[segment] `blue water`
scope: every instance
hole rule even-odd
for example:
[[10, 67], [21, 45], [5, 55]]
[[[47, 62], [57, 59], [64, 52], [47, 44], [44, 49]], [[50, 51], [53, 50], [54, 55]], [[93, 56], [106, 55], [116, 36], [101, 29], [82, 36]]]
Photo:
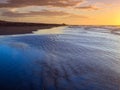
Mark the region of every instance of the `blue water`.
[[84, 27], [76, 26], [71, 27], [65, 27], [53, 29], [48, 30], [54, 33], [50, 33], [47, 31], [40, 31], [36, 32], [33, 34], [9, 36], [1, 36], [0, 39], [0, 90], [119, 90], [120, 88], [120, 40], [119, 31], [115, 31], [113, 34], [113, 29], [118, 27], [96, 27]]

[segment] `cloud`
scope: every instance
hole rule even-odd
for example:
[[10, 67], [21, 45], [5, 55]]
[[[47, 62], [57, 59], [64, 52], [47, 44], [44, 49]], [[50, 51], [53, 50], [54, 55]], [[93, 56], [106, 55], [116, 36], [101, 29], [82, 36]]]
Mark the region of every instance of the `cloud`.
[[[0, 2], [0, 7], [22, 7], [34, 5], [35, 6], [50, 6], [61, 7], [65, 7], [74, 6], [78, 4], [79, 3], [81, 3], [85, 0], [8, 0], [7, 3], [1, 3]], [[4, 0], [3, 1], [1, 0], [0, 1], [1, 1], [3, 2]]]
[[70, 12], [61, 11], [55, 10], [50, 10], [42, 9], [38, 11], [37, 10], [35, 11], [31, 11], [33, 10], [26, 12], [19, 12], [19, 10], [15, 9], [0, 9], [2, 11], [1, 16], [9, 17], [13, 18], [11, 17], [15, 18], [19, 17], [23, 18], [21, 17], [33, 17], [38, 16], [51, 17], [51, 18], [56, 16], [60, 17], [71, 18], [84, 18], [84, 19], [89, 17], [83, 15], [77, 14]]
[[8, 10], [10, 11], [6, 11], [1, 14], [2, 16], [13, 17], [26, 17], [30, 16], [28, 17], [37, 15], [38, 17], [38, 15], [43, 16], [61, 16], [70, 14], [65, 12], [59, 11], [50, 11], [46, 10], [38, 11], [32, 11], [25, 13], [21, 13], [12, 11]]
[[81, 14], [81, 10], [98, 10], [98, 8], [93, 5], [83, 5], [81, 4], [85, 2], [86, 1], [88, 0], [0, 0], [0, 16], [7, 17], [26, 17], [43, 16], [60, 16], [58, 17], [65, 16], [69, 16], [69, 18], [73, 18], [71, 17], [78, 18], [89, 18], [83, 15], [79, 15]]
[[84, 15], [79, 15], [71, 14], [73, 15], [68, 15], [68, 18], [72, 18], [77, 19], [81, 18], [84, 19], [89, 19], [89, 17]]
[[[1, 7], [0, 11], [4, 8], [9, 9], [11, 9], [5, 12], [3, 12], [2, 16], [12, 16], [12, 15], [16, 17], [22, 16], [26, 16], [37, 15], [37, 14], [39, 15], [43, 15], [47, 16], [49, 13], [49, 16], [56, 15], [54, 16], [58, 15], [62, 15], [63, 13], [63, 15], [67, 14], [70, 9], [73, 10], [73, 11], [71, 11], [74, 15], [74, 10], [76, 9], [81, 10], [98, 10], [98, 8], [92, 5], [86, 5], [88, 6], [83, 5], [82, 7], [82, 3], [83, 3], [87, 0], [28, 0], [30, 1], [26, 0], [0, 0], [0, 9]], [[51, 12], [50, 8], [53, 9]], [[45, 11], [42, 11], [43, 10]]]
[[84, 6], [76, 7], [77, 9], [88, 10], [99, 10], [99, 8], [95, 6], [89, 5], [88, 6]]
[[1, 5], [2, 4], [7, 3], [7, 0], [0, 0]]

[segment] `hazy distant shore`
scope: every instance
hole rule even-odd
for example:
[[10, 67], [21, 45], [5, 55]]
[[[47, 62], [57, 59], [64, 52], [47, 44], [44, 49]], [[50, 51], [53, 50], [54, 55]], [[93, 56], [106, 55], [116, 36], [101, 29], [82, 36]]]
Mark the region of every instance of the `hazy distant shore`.
[[50, 24], [36, 23], [26, 23], [12, 22], [0, 21], [0, 35], [6, 35], [21, 34], [32, 33], [33, 31], [37, 31], [39, 29], [47, 29], [55, 27], [63, 26], [65, 24]]

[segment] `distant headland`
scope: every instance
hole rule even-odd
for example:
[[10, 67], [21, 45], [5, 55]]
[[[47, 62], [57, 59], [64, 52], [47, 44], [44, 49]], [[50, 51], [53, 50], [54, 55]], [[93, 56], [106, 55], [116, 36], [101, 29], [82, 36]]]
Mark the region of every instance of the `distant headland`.
[[47, 29], [55, 27], [64, 26], [66, 26], [66, 24], [62, 23], [64, 24], [53, 24], [39, 23], [35, 23], [21, 22], [13, 22], [0, 20], [0, 35], [8, 35], [21, 34], [32, 33], [32, 31], [35, 31], [39, 29]]

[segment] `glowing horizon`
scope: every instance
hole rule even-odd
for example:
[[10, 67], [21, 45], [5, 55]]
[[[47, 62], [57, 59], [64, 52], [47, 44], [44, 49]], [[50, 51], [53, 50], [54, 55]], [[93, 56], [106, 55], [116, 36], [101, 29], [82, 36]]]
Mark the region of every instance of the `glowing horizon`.
[[120, 0], [113, 1], [113, 0], [75, 0], [42, 0], [44, 1], [38, 0], [30, 0], [28, 1], [24, 0], [18, 1], [20, 0], [0, 0], [0, 19], [2, 20], [6, 20], [24, 22], [29, 22], [48, 23], [55, 23], [60, 24], [62, 23], [76, 25], [120, 25], [120, 11], [119, 13], [120, 5]]

